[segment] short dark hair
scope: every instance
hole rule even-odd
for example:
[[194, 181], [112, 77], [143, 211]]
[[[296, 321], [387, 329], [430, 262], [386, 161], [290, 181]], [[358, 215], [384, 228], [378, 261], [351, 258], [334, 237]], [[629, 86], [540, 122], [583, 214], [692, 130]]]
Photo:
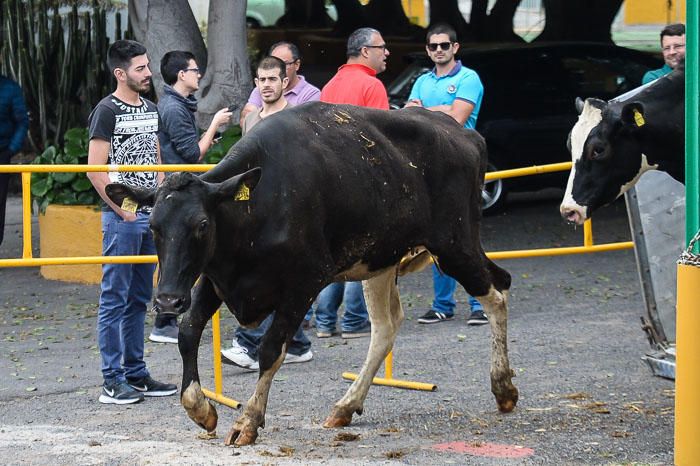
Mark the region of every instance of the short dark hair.
[[447, 34], [451, 43], [457, 42], [457, 34], [454, 28], [450, 25], [446, 23], [436, 23], [429, 28], [426, 34], [426, 43], [430, 43], [430, 36], [438, 34]]
[[188, 68], [190, 60], [195, 60], [195, 57], [193, 53], [186, 51], [171, 51], [166, 53], [161, 60], [160, 69], [161, 74], [166, 84], [171, 85], [177, 82], [179, 72]]
[[287, 77], [286, 72], [286, 66], [283, 60], [273, 56], [267, 56], [262, 59], [258, 64], [256, 70], [256, 78], [258, 70], [262, 70], [279, 69], [279, 74], [281, 80]]
[[362, 48], [370, 44], [371, 40], [371, 37], [374, 33], [381, 34], [378, 30], [368, 27], [364, 27], [356, 30], [348, 37], [346, 53], [347, 57], [355, 57], [359, 56]]
[[681, 36], [686, 34], [686, 28], [684, 24], [680, 23], [670, 24], [663, 28], [660, 34], [660, 40], [663, 40], [663, 36]]
[[294, 44], [290, 42], [284, 41], [280, 41], [275, 43], [269, 48], [268, 55], [271, 55], [273, 51], [277, 48], [281, 46], [285, 46], [291, 51], [292, 57], [294, 61], [299, 60], [301, 57], [299, 48]]
[[127, 70], [131, 63], [131, 61], [134, 57], [147, 54], [146, 48], [139, 42], [131, 40], [117, 40], [109, 47], [107, 55], [107, 63], [110, 70], [113, 73], [116, 68]]

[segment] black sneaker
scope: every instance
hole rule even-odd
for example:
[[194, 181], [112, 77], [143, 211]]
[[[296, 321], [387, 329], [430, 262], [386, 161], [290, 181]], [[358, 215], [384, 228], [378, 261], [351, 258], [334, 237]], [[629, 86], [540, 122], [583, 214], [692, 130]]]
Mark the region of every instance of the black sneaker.
[[117, 405], [137, 403], [144, 400], [144, 395], [133, 388], [125, 382], [120, 383], [104, 384], [102, 388], [102, 391], [98, 401], [104, 404], [119, 404]]
[[483, 310], [476, 310], [471, 312], [470, 316], [467, 322], [468, 325], [473, 326], [480, 325], [484, 325], [489, 323], [487, 316], [484, 314]]
[[429, 310], [422, 316], [416, 320], [420, 323], [427, 324], [431, 324], [439, 322], [453, 319], [453, 315], [448, 315], [444, 313], [433, 310]]
[[158, 382], [149, 376], [138, 379], [127, 379], [127, 383], [135, 390], [144, 396], [153, 397], [169, 396], [175, 394], [177, 390], [177, 386], [174, 384]]

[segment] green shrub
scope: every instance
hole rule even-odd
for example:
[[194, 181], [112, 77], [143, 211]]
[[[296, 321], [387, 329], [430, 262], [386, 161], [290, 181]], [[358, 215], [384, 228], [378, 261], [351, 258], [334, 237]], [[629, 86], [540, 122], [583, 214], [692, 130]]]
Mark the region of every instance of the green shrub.
[[[33, 173], [31, 181], [31, 192], [40, 212], [44, 213], [48, 204], [74, 205], [96, 205], [99, 201], [99, 196], [88, 179], [86, 173], [55, 173]], [[87, 164], [88, 150], [88, 130], [84, 128], [71, 128], [64, 135], [64, 146], [62, 150], [50, 145], [41, 155], [34, 158], [33, 164], [65, 164], [82, 165]]]
[[209, 149], [205, 157], [205, 163], [212, 164], [216, 164], [227, 154], [229, 150], [241, 137], [241, 128], [238, 126], [232, 126], [223, 133], [220, 141]]

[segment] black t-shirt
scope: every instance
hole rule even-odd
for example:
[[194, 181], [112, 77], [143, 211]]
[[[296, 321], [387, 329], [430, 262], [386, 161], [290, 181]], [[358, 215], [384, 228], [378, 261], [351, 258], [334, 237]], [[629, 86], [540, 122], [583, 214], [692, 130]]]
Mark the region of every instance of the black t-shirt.
[[[159, 119], [156, 104], [142, 97], [140, 106], [134, 106], [120, 100], [113, 95], [109, 95], [100, 101], [93, 110], [88, 119], [90, 139], [96, 138], [108, 141], [110, 145], [108, 164], [121, 165], [154, 165], [158, 163], [157, 154]], [[157, 172], [109, 172], [110, 182], [126, 184], [132, 186], [153, 189], [157, 188]]]

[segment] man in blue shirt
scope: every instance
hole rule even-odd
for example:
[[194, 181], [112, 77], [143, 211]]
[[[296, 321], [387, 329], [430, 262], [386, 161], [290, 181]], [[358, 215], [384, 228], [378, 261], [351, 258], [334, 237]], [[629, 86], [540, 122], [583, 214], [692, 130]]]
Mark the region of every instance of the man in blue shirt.
[[[441, 111], [449, 115], [466, 128], [475, 129], [483, 95], [483, 86], [476, 72], [462, 65], [460, 61], [454, 58], [459, 46], [455, 30], [447, 24], [436, 24], [429, 29], [426, 36], [427, 42], [426, 51], [435, 65], [434, 69], [417, 78], [405, 107], [421, 106], [433, 111]], [[418, 319], [419, 323], [430, 324], [452, 319], [456, 303], [454, 297], [456, 282], [453, 278], [446, 275], [433, 264], [433, 276], [435, 297], [430, 310]], [[469, 303], [472, 310], [467, 325], [480, 325], [487, 324], [488, 320], [480, 303], [469, 295]]]
[[[29, 123], [25, 104], [20, 86], [12, 80], [0, 75], [0, 165], [7, 165], [15, 154], [21, 150], [28, 130]], [[0, 245], [4, 239], [5, 210], [10, 175], [8, 173], [0, 173]]]
[[685, 48], [686, 40], [684, 24], [679, 23], [666, 26], [660, 33], [660, 38], [663, 56], [665, 64], [662, 68], [649, 71], [643, 76], [642, 84], [646, 84], [667, 74], [674, 70], [679, 64], [681, 60], [685, 58]]

